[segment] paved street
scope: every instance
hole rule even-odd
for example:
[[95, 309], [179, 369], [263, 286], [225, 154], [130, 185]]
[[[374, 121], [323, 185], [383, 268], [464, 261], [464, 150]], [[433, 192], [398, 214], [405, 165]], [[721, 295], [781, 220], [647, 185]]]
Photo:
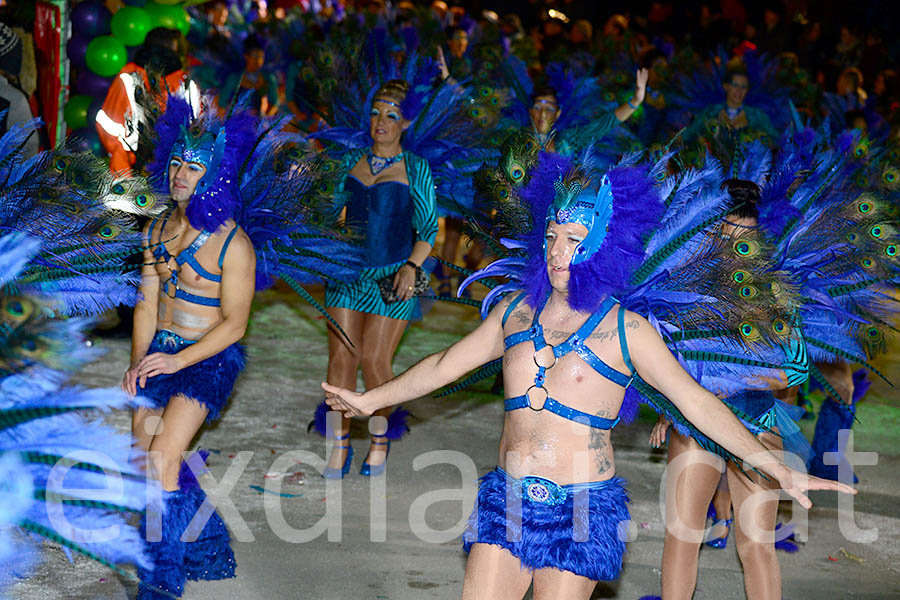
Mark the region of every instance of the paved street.
[[[221, 582], [188, 584], [187, 600], [262, 599], [458, 599], [466, 561], [458, 537], [473, 500], [474, 478], [495, 466], [503, 409], [500, 397], [487, 393], [491, 382], [444, 399], [421, 399], [407, 406], [414, 416], [411, 433], [392, 448], [386, 479], [369, 480], [357, 474], [367, 447], [365, 422], [354, 423], [352, 443], [356, 450], [352, 473], [339, 487], [340, 527], [302, 542], [303, 531], [315, 527], [326, 513], [325, 482], [310, 464], [297, 464], [312, 454], [325, 457], [325, 441], [305, 429], [321, 396], [318, 385], [325, 373], [327, 359], [325, 326], [310, 308], [293, 306], [293, 297], [274, 291], [259, 296], [246, 342], [250, 363], [220, 424], [202, 431], [196, 445], [213, 450], [204, 487], [231, 486], [228, 497], [236, 510], [225, 517], [236, 537], [237, 579]], [[889, 387], [879, 386], [861, 405], [855, 430], [857, 450], [878, 452], [878, 465], [858, 467], [860, 495], [855, 499], [856, 525], [863, 529], [878, 528], [876, 541], [865, 545], [845, 540], [838, 528], [838, 503], [834, 494], [814, 495], [816, 505], [809, 514], [809, 538], [796, 554], [780, 554], [786, 599], [900, 598], [900, 457], [900, 406]], [[663, 452], [650, 450], [647, 440], [654, 417], [646, 412], [633, 425], [613, 430], [617, 473], [628, 480], [637, 537], [629, 546], [624, 572], [617, 583], [599, 586], [594, 597], [636, 600], [642, 595], [657, 594], [663, 530], [659, 506], [659, 483], [665, 464]], [[47, 546], [35, 577], [12, 588], [11, 597], [20, 599], [71, 598], [90, 600], [132, 598], [137, 586], [80, 557], [72, 565], [58, 548]], [[457, 339], [477, 324], [476, 310], [440, 304], [406, 334], [395, 363], [398, 370]], [[726, 550], [703, 549], [696, 599], [744, 599], [738, 558], [731, 539]], [[78, 377], [81, 382], [114, 386], [127, 365], [128, 341], [102, 340], [109, 353]], [[127, 428], [127, 414], [113, 415], [114, 423]], [[813, 422], [804, 422], [804, 430], [811, 436]]]

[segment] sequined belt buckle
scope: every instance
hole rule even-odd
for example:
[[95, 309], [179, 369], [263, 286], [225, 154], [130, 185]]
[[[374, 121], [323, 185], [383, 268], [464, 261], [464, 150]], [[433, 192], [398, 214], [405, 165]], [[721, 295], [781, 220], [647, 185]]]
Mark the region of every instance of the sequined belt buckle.
[[167, 330], [160, 330], [160, 344], [169, 348], [177, 349], [189, 344], [187, 340], [185, 340], [176, 334]]
[[551, 481], [537, 477], [526, 477], [521, 480], [520, 484], [523, 498], [541, 504], [556, 505], [564, 503], [566, 498], [566, 490], [561, 486]]

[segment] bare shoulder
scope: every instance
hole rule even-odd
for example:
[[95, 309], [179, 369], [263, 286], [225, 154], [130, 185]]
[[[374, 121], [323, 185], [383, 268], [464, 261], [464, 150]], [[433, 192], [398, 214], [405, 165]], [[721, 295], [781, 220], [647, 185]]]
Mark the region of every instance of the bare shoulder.
[[652, 325], [644, 317], [637, 313], [629, 310], [624, 310], [624, 315], [623, 319], [626, 331], [637, 330], [642, 328], [647, 329], [645, 328], [653, 329]]
[[653, 366], [658, 366], [674, 359], [664, 340], [657, 329], [645, 318], [639, 314], [631, 311], [625, 311], [624, 320], [624, 330], [631, 353], [632, 359], [640, 370]]
[[150, 238], [152, 232], [158, 239], [161, 235], [161, 228], [160, 226], [161, 216], [157, 216], [157, 217], [147, 220], [142, 227], [142, 238], [147, 245], [153, 241]]
[[532, 313], [525, 298], [520, 298], [525, 292], [521, 290], [507, 294], [491, 311], [487, 319], [493, 319], [501, 323], [504, 317], [512, 304], [517, 303], [507, 319], [507, 323], [514, 320], [518, 321], [525, 320], [522, 322], [531, 323]]
[[627, 336], [627, 339], [630, 345], [641, 345], [658, 341], [662, 341], [660, 335], [648, 320], [636, 312], [625, 310], [623, 319], [624, 325], [622, 333]]
[[248, 264], [248, 261], [255, 261], [255, 250], [249, 237], [243, 229], [233, 224], [233, 221], [228, 221], [223, 229], [221, 233], [216, 234], [224, 239], [231, 235], [233, 229], [237, 229], [232, 237], [226, 250], [224, 261], [224, 266], [242, 264]]

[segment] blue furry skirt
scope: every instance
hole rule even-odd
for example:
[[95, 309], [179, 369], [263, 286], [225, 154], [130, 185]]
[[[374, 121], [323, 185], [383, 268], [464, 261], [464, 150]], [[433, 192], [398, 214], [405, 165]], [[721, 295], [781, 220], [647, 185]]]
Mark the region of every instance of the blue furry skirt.
[[571, 572], [596, 581], [612, 581], [619, 576], [626, 544], [620, 532], [620, 523], [630, 519], [624, 479], [616, 477], [606, 481], [561, 486], [547, 479], [538, 477], [512, 478], [499, 466], [481, 478], [476, 505], [463, 536], [463, 548], [468, 553], [473, 543], [493, 544], [507, 549], [520, 560], [522, 566], [532, 570], [550, 567]]
[[[147, 379], [145, 388], [138, 388], [138, 394], [152, 401], [153, 405], [159, 409], [164, 408], [173, 396], [182, 395], [203, 405], [209, 411], [205, 422], [211, 423], [218, 419], [222, 410], [226, 404], [237, 377], [245, 365], [245, 355], [243, 347], [236, 342], [215, 355], [175, 373], [158, 375]], [[148, 354], [158, 352], [174, 354], [195, 342], [183, 338], [167, 330], [162, 330], [157, 332], [148, 350]]]

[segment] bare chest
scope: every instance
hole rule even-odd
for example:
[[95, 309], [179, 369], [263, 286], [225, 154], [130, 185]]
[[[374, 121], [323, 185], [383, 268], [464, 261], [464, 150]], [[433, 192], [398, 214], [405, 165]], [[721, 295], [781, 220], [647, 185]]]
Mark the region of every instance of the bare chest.
[[[581, 355], [590, 355], [614, 370], [627, 374], [619, 343], [618, 325], [616, 319], [607, 314], [591, 331], [577, 331], [584, 323], [584, 318], [565, 323], [543, 323], [536, 335], [529, 335], [525, 340], [507, 347], [503, 357], [508, 396], [524, 393], [518, 390], [536, 385], [544, 387], [551, 393], [579, 396], [583, 393], [595, 392], [609, 384], [619, 388]], [[509, 336], [521, 330], [521, 324], [533, 325], [533, 312], [523, 310], [507, 323], [504, 334]], [[573, 345], [575, 331], [586, 337]]]
[[161, 237], [162, 245], [156, 253], [157, 259], [155, 267], [162, 282], [168, 282], [161, 291], [165, 295], [174, 299], [179, 289], [189, 293], [215, 297], [218, 293], [221, 283], [222, 270], [219, 263], [222, 246], [221, 235], [201, 236], [163, 231]]

